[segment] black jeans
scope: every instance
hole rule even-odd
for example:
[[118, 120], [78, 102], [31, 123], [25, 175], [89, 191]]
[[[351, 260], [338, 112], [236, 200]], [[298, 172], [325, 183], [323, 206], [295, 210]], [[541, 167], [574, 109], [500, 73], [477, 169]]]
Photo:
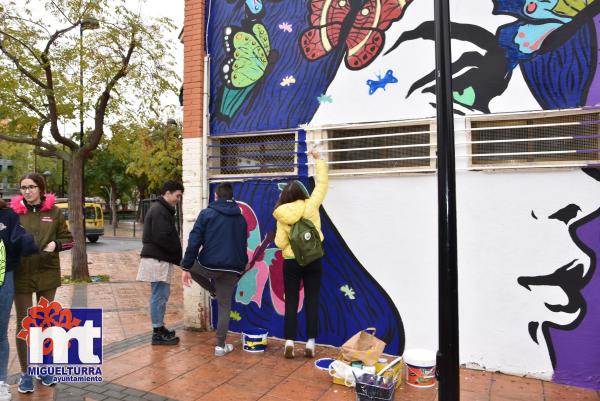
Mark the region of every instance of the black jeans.
[[318, 327], [318, 313], [322, 267], [321, 258], [304, 267], [300, 266], [295, 259], [284, 259], [284, 274], [285, 307], [284, 326], [284, 334], [286, 339], [295, 340], [297, 332], [297, 314], [299, 301], [300, 283], [303, 279], [304, 287], [304, 307], [306, 318], [306, 329], [308, 338], [316, 338]]

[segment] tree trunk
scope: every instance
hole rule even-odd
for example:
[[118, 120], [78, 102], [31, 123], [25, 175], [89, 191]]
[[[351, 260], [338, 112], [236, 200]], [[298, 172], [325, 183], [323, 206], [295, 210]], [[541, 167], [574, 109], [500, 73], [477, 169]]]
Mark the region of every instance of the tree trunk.
[[75, 245], [71, 252], [72, 261], [71, 276], [73, 280], [89, 280], [89, 274], [86, 249], [86, 242], [84, 220], [84, 207], [82, 189], [83, 182], [82, 169], [84, 161], [81, 153], [75, 152], [72, 156], [70, 169], [69, 190], [69, 227], [74, 240]]

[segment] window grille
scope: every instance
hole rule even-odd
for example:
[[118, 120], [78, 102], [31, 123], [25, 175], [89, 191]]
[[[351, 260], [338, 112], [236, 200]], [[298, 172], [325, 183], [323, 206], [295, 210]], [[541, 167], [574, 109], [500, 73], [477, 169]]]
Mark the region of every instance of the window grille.
[[409, 170], [417, 168], [435, 168], [435, 153], [432, 149], [432, 136], [430, 124], [407, 125], [378, 128], [343, 129], [328, 131], [328, 155], [331, 170], [392, 169], [405, 169]]
[[244, 176], [293, 174], [296, 170], [296, 133], [278, 133], [276, 134], [269, 134], [246, 136], [236, 136], [222, 137], [214, 136], [209, 138], [208, 153], [208, 172], [209, 176], [229, 175]]
[[532, 168], [537, 164], [555, 164], [559, 168], [561, 164], [577, 162], [598, 162], [600, 158], [600, 113], [578, 112], [567, 114], [562, 113], [558, 116], [544, 116], [515, 119], [489, 120], [470, 120], [470, 158], [472, 166], [499, 166], [532, 164]]

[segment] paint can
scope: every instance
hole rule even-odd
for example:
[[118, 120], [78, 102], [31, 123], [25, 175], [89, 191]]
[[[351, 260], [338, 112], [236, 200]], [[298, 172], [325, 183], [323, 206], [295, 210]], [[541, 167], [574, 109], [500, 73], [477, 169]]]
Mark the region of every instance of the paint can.
[[247, 352], [264, 352], [267, 346], [267, 342], [268, 330], [261, 328], [255, 328], [253, 329], [247, 329], [242, 332], [242, 342], [243, 350]]
[[421, 388], [429, 388], [434, 386], [436, 382], [435, 371], [436, 373], [436, 355], [433, 351], [422, 349], [413, 349], [405, 351], [403, 356], [406, 366], [406, 383], [414, 387]]

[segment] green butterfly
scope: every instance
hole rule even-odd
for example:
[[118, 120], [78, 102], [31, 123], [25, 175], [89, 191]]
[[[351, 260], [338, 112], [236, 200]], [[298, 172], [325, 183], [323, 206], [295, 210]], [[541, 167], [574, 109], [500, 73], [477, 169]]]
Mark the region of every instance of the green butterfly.
[[1, 286], [4, 282], [6, 267], [6, 251], [5, 246], [3, 240], [0, 240], [0, 284]]
[[271, 52], [269, 35], [265, 25], [257, 22], [246, 28], [230, 27], [225, 28], [224, 43], [227, 59], [222, 68], [222, 77], [225, 85], [222, 95], [220, 109], [221, 114], [228, 117], [232, 117], [259, 80], [264, 76], [269, 64]]

